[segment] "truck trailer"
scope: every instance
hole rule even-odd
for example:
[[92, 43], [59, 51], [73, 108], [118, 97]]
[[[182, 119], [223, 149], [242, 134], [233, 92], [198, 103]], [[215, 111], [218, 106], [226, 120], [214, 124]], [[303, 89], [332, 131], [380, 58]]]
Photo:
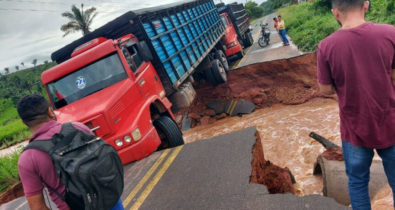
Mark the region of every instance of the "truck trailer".
[[59, 122], [77, 121], [85, 124], [117, 150], [124, 164], [143, 158], [158, 149], [177, 146], [183, 144], [182, 134], [176, 123], [171, 108], [189, 106], [192, 102], [195, 95], [191, 82], [196, 78], [208, 81], [213, 85], [226, 82], [228, 66], [224, 48], [227, 43], [223, 39], [226, 32], [223, 22], [212, 0], [199, 0], [195, 1], [185, 1], [168, 5], [127, 12], [96, 30], [52, 53], [51, 57], [58, 65], [42, 73], [41, 78], [49, 97], [51, 104]]

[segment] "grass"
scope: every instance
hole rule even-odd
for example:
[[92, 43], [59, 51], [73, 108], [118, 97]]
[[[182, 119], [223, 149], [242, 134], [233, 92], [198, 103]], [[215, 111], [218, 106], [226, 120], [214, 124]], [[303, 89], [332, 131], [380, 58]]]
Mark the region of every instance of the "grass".
[[293, 5], [289, 7], [279, 9], [278, 11], [284, 19], [288, 30], [287, 32], [291, 37], [293, 42], [298, 46], [301, 51], [307, 52], [314, 51], [317, 47], [320, 41], [335, 31], [340, 27], [330, 13], [316, 14], [316, 12], [313, 8], [311, 3], [304, 3], [300, 5]]
[[11, 100], [1, 99], [0, 102], [0, 149], [7, 147], [14, 144], [22, 141], [29, 137], [31, 133], [27, 127], [22, 122], [19, 118], [17, 111]]
[[[285, 21], [288, 35], [292, 38], [292, 40], [302, 51], [307, 52], [315, 51], [320, 41], [340, 28], [339, 24], [336, 21], [329, 9], [319, 8], [321, 9], [315, 9], [313, 3], [302, 3], [304, 4], [294, 5], [284, 8], [280, 8], [278, 11]], [[391, 5], [384, 0], [376, 0], [371, 2], [372, 4], [371, 10], [367, 14], [366, 20], [376, 23], [385, 23], [395, 25], [395, 11], [394, 9], [395, 5]]]
[[20, 152], [18, 151], [9, 156], [4, 157], [0, 157], [0, 192], [3, 192], [7, 190], [14, 185], [20, 181], [19, 176], [18, 169], [17, 165], [19, 156], [20, 156]]

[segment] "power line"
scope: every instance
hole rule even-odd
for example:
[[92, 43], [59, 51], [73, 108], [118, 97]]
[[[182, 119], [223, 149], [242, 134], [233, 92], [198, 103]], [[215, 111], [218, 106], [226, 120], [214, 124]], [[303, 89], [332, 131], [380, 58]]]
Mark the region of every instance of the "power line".
[[0, 2], [4, 2], [6, 1], [11, 2], [26, 3], [34, 3], [49, 4], [56, 4], [67, 5], [71, 5], [66, 3], [60, 2], [54, 2], [40, 1], [24, 0], [0, 0]]
[[0, 10], [7, 11], [24, 11], [22, 12], [26, 11], [39, 12], [53, 12], [60, 13], [58, 12], [63, 12], [65, 11], [55, 10], [47, 10], [39, 9], [41, 10], [35, 9], [25, 9], [9, 8], [0, 8]]
[[[42, 1], [24, 0], [0, 0], [0, 2], [10, 2], [27, 3], [33, 3], [50, 4], [56, 4], [67, 5], [71, 5], [76, 4], [83, 3], [85, 2], [66, 3], [62, 2], [58, 2]], [[97, 0], [84, 0], [87, 1], [91, 2], [106, 3], [124, 4], [126, 3], [124, 2], [120, 2], [104, 0], [105, 1]]]
[[[16, 11], [27, 12], [25, 11], [34, 12], [51, 12], [62, 13], [66, 11], [62, 10], [52, 10], [36, 9], [26, 9], [10, 8], [0, 8], [0, 10], [7, 11]], [[98, 11], [98, 13], [112, 13], [110, 12]]]

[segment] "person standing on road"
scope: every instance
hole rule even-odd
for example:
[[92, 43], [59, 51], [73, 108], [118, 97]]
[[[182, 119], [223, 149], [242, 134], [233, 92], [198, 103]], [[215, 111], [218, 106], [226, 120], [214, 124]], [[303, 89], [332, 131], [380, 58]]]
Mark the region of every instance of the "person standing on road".
[[318, 80], [321, 92], [326, 96], [336, 92], [338, 97], [340, 113], [340, 129], [342, 141], [342, 146], [346, 169], [346, 173], [349, 179], [348, 184], [350, 198], [353, 209], [371, 209], [368, 187], [370, 168], [375, 149], [382, 159], [384, 168], [395, 199], [395, 92], [395, 26], [365, 22], [365, 14], [369, 8], [369, 1], [361, 0], [332, 0], [332, 13], [341, 26], [339, 30], [327, 37], [319, 44], [317, 52]]
[[275, 16], [273, 19], [274, 23], [274, 27], [276, 30], [281, 40], [282, 41], [283, 41], [282, 37], [278, 29], [278, 20]]
[[289, 45], [289, 41], [286, 36], [286, 32], [284, 20], [282, 19], [280, 15], [278, 17], [278, 23], [277, 28], [282, 38], [282, 39], [284, 46], [288, 46]]
[[[44, 185], [47, 188], [51, 199], [56, 205], [58, 209], [63, 210], [70, 209], [66, 202], [60, 198], [65, 195], [65, 187], [55, 171], [55, 168], [50, 157], [46, 152], [34, 149], [29, 149], [22, 153], [18, 161], [18, 168], [25, 195], [31, 210], [42, 210], [48, 209], [45, 203], [43, 192]], [[30, 138], [29, 142], [50, 139], [56, 134], [60, 132], [62, 125], [56, 121], [56, 117], [48, 102], [43, 96], [37, 94], [34, 94], [23, 97], [17, 104], [17, 110], [19, 115], [22, 120], [29, 128], [34, 135]], [[72, 125], [77, 129], [88, 133], [93, 134], [88, 127], [81, 123], [73, 123]], [[120, 199], [117, 204], [111, 209], [116, 210], [124, 210]]]
[[277, 29], [278, 25], [278, 21], [276, 17], [273, 18], [274, 23], [274, 27], [277, 31], [278, 33], [278, 27]]

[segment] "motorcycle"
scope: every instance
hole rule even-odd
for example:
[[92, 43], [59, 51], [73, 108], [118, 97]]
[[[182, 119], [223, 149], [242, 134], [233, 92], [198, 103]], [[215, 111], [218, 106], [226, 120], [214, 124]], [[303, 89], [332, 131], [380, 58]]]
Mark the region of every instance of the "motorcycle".
[[270, 41], [270, 35], [271, 33], [268, 27], [268, 23], [264, 24], [261, 24], [261, 34], [259, 40], [258, 38], [258, 42], [259, 46], [264, 47], [268, 46]]

